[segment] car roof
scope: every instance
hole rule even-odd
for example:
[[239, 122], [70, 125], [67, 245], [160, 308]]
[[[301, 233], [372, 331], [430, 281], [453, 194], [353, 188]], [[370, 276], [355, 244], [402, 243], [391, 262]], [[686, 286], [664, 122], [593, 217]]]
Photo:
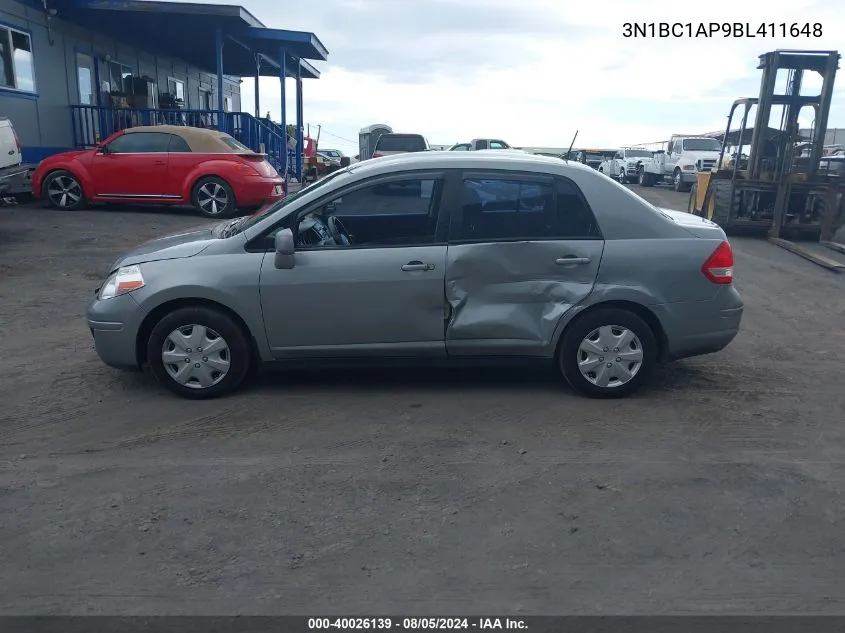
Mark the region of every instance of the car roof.
[[158, 125], [154, 126], [141, 126], [128, 128], [123, 132], [127, 134], [142, 133], [164, 133], [176, 135], [186, 141], [192, 152], [203, 153], [231, 153], [236, 154], [255, 153], [248, 149], [237, 149], [228, 144], [224, 140], [235, 140], [231, 136], [218, 130], [176, 125]]
[[558, 158], [539, 156], [523, 152], [507, 152], [502, 150], [459, 153], [443, 152], [421, 152], [400, 154], [372, 159], [355, 164], [350, 167], [351, 172], [361, 176], [389, 173], [405, 170], [430, 169], [478, 169], [530, 171], [561, 175], [565, 175], [568, 170], [580, 170], [593, 173], [592, 168], [576, 162], [566, 162]]

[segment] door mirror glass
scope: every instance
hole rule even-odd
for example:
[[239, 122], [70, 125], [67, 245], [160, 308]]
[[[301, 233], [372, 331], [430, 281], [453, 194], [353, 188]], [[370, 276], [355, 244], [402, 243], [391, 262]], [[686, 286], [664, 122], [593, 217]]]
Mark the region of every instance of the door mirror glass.
[[295, 248], [294, 237], [291, 229], [287, 228], [276, 233], [275, 238], [275, 267], [278, 269], [289, 269], [294, 267], [294, 258]]

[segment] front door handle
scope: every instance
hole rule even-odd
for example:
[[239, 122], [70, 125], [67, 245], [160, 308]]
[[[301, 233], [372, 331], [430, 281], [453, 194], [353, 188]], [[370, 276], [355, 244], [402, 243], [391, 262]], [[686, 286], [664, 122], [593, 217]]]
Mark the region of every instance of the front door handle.
[[580, 265], [589, 264], [591, 261], [591, 259], [587, 257], [566, 256], [561, 258], [556, 259], [555, 262], [558, 265]]
[[432, 264], [427, 264], [420, 261], [412, 261], [402, 266], [402, 270], [407, 272], [416, 271], [429, 271], [434, 269], [436, 267]]
[[166, 163], [167, 162], [160, 160], [158, 160], [153, 164], [158, 165], [165, 165]]

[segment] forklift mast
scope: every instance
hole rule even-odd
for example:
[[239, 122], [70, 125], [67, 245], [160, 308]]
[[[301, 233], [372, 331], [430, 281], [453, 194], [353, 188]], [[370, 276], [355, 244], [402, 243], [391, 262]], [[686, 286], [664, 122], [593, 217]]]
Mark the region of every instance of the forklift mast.
[[[748, 156], [748, 166], [747, 179], [758, 180], [764, 170], [765, 150], [772, 106], [777, 105], [785, 106], [780, 128], [783, 133], [777, 152], [777, 163], [773, 177], [777, 182], [785, 177], [791, 165], [793, 150], [799, 139], [799, 113], [803, 106], [812, 106], [815, 112], [815, 120], [810, 147], [810, 158], [808, 166], [807, 179], [815, 179], [822, 155], [832, 97], [835, 77], [839, 64], [840, 55], [837, 51], [778, 50], [760, 55], [758, 68], [763, 70], [754, 128]], [[814, 71], [822, 76], [822, 86], [819, 95], [801, 96], [801, 88], [805, 71]], [[785, 94], [774, 94], [779, 69], [789, 70]]]

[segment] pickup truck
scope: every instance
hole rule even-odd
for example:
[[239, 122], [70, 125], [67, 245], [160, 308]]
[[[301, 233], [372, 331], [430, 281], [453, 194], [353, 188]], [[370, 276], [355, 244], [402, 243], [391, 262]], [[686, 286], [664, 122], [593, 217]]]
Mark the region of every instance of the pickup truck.
[[649, 161], [652, 159], [652, 152], [643, 149], [629, 148], [622, 148], [614, 155], [605, 159], [599, 166], [599, 171], [623, 184], [636, 181], [638, 177], [638, 170], [639, 166], [644, 160]]
[[644, 160], [638, 167], [638, 181], [641, 186], [648, 187], [661, 182], [667, 181], [671, 182], [675, 191], [681, 192], [688, 191], [696, 180], [696, 173], [700, 171], [708, 171], [715, 167], [721, 150], [721, 143], [716, 138], [682, 135], [672, 135], [665, 148], [654, 152], [651, 160]]
[[493, 149], [491, 150], [502, 149], [513, 149], [509, 144], [499, 139], [474, 139], [467, 143], [458, 143], [449, 147], [448, 151], [475, 151]]

